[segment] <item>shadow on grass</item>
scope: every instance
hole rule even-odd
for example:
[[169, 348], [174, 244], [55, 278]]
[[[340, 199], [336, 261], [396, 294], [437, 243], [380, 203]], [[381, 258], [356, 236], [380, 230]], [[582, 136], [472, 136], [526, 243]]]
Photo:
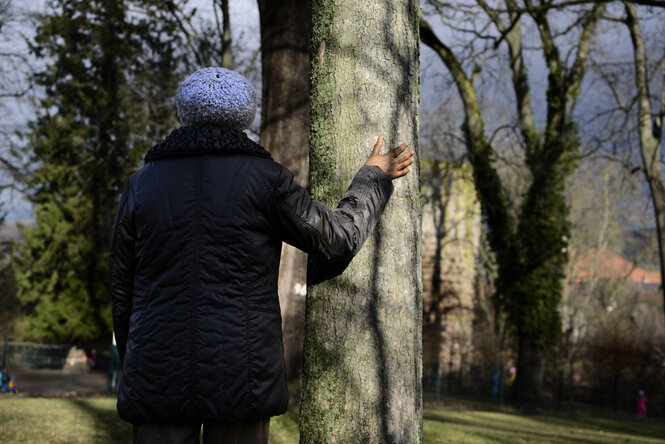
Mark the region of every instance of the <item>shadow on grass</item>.
[[600, 417], [575, 415], [569, 416], [543, 416], [534, 416], [531, 419], [549, 424], [553, 424], [573, 427], [584, 428], [588, 430], [621, 433], [635, 436], [665, 440], [665, 425], [660, 422], [655, 422], [647, 420], [639, 420], [635, 418], [628, 419], [624, 418]]
[[[617, 422], [610, 419], [589, 417], [579, 418], [570, 418], [535, 415], [528, 415], [528, 417], [522, 415], [510, 414], [510, 416], [535, 422], [531, 424], [517, 424], [513, 426], [500, 424], [477, 417], [467, 420], [446, 415], [445, 411], [426, 411], [423, 419], [444, 424], [460, 425], [465, 427], [465, 432], [492, 442], [501, 442], [512, 443], [524, 439], [535, 442], [574, 442], [594, 444], [612, 442], [620, 437], [610, 435], [617, 433], [643, 438], [663, 439], [665, 428], [660, 424], [649, 424], [653, 427], [637, 429], [635, 422]], [[559, 430], [547, 431], [545, 427], [539, 430], [531, 429], [535, 424], [536, 428], [540, 424], [551, 427], [559, 427]], [[454, 414], [459, 414], [459, 411], [450, 411]], [[506, 422], [497, 417], [496, 421]]]
[[[424, 420], [434, 421], [446, 424], [453, 424], [465, 427], [464, 433], [492, 442], [505, 443], [523, 442], [523, 440], [530, 442], [571, 442], [572, 436], [563, 436], [559, 434], [542, 431], [525, 430], [518, 427], [502, 426], [485, 422], [481, 424], [480, 420], [475, 421], [471, 420], [467, 421], [462, 419], [443, 416], [432, 412], [424, 412]], [[604, 443], [608, 440], [597, 440], [575, 436], [573, 442], [593, 444]]]
[[113, 408], [105, 408], [101, 403], [105, 398], [73, 398], [68, 400], [71, 405], [92, 418], [96, 432], [95, 431], [94, 442], [99, 443], [129, 443], [132, 439], [132, 431], [131, 424], [124, 422], [118, 415], [115, 409], [115, 403], [112, 403]]

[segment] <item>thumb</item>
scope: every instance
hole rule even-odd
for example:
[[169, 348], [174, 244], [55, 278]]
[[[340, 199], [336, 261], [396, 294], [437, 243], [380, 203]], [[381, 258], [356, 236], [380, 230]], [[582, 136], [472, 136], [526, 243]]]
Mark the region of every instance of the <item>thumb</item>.
[[371, 155], [374, 156], [379, 155], [384, 142], [384, 141], [383, 137], [379, 136], [372, 151]]

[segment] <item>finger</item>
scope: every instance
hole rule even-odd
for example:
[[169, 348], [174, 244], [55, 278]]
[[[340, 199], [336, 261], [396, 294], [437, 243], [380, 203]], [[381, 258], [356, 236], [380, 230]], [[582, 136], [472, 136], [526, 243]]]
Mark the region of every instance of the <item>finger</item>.
[[383, 137], [379, 136], [376, 143], [375, 144], [371, 154], [372, 156], [377, 155], [379, 155], [384, 142], [384, 141]]
[[395, 178], [404, 176], [410, 172], [411, 168], [412, 167], [407, 167], [396, 172], [394, 176], [395, 176]]
[[398, 156], [407, 148], [408, 144], [409, 143], [402, 143], [401, 145], [393, 149], [392, 152], [395, 158], [396, 157]]
[[412, 164], [414, 160], [412, 156], [411, 158], [406, 159], [397, 164], [398, 165], [398, 169], [400, 169], [400, 170]]
[[409, 165], [414, 161], [414, 151], [410, 151], [398, 157], [394, 158], [391, 160], [392, 164], [396, 166]]

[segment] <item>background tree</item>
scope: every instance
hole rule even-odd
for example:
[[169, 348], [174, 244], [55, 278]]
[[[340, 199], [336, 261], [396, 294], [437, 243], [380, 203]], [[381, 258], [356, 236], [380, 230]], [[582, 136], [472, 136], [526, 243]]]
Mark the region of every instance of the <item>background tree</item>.
[[[44, 89], [44, 97], [27, 134], [31, 173], [24, 178], [30, 189], [29, 197], [34, 205], [36, 227], [24, 229], [25, 249], [17, 264], [17, 284], [25, 315], [18, 325], [21, 337], [42, 340], [80, 340], [109, 339], [111, 331], [110, 300], [108, 292], [107, 269], [108, 246], [119, 192], [148, 146], [146, 139], [164, 131], [174, 120], [173, 105], [165, 97], [173, 97], [176, 83], [172, 76], [177, 65], [177, 40], [172, 38], [173, 26], [153, 19], [160, 14], [159, 2], [136, 2], [108, 0], [97, 2], [87, 0], [67, 1], [53, 0], [48, 3], [48, 12], [41, 16], [31, 48], [35, 57], [45, 59], [47, 66], [34, 77], [35, 84]], [[128, 13], [129, 5], [136, 6], [139, 12]]]
[[[309, 55], [311, 10], [310, 1], [258, 0], [261, 26], [262, 98], [260, 139], [263, 146], [267, 147], [275, 160], [281, 163], [294, 173], [294, 183], [307, 188], [309, 180], [309, 87], [310, 59]], [[279, 292], [283, 323], [284, 348], [287, 377], [291, 387], [290, 391], [291, 403], [298, 403], [300, 399], [299, 384], [302, 372], [307, 255], [288, 244], [283, 244], [279, 280]]]
[[186, 54], [186, 59], [191, 71], [208, 66], [218, 66], [230, 69], [235, 69], [232, 43], [231, 24], [229, 10], [229, 0], [210, 0], [214, 17], [214, 23], [205, 18], [195, 21], [201, 14], [189, 4], [189, 0], [176, 2], [172, 0], [162, 2], [164, 10], [169, 12], [167, 20], [175, 24], [187, 49]]
[[[415, 168], [406, 178], [394, 181], [395, 191], [377, 229], [341, 276], [318, 285], [310, 286], [306, 304], [305, 361], [301, 410], [301, 443], [345, 442], [422, 443], [421, 343], [422, 293], [420, 258], [420, 223], [419, 170]], [[418, 151], [419, 72], [418, 67], [418, 6], [416, 2], [399, 0], [375, 3], [358, 0], [317, 0], [312, 2], [312, 82], [310, 122], [310, 183], [313, 197], [332, 207], [336, 204], [360, 166], [365, 162], [377, 137], [384, 134], [387, 147], [406, 140]]]
[[[658, 105], [657, 110], [653, 110], [647, 63], [647, 52], [642, 31], [635, 6], [628, 2], [624, 2], [626, 15], [625, 23], [629, 30], [633, 47], [634, 65], [634, 80], [637, 91], [638, 110], [637, 115], [640, 152], [644, 175], [650, 190], [655, 218], [657, 238], [658, 242], [661, 278], [665, 280], [665, 178], [662, 165], [664, 159], [661, 158], [663, 127], [665, 123], [665, 55], [660, 59], [655, 71], [661, 77], [660, 97], [656, 99]], [[665, 285], [661, 285], [663, 296], [663, 307], [665, 310]]]
[[[4, 117], [0, 125], [0, 195], [12, 195], [21, 189], [18, 179], [20, 168], [14, 155], [16, 151], [16, 137], [14, 133], [18, 128], [18, 123], [11, 118], [15, 113], [15, 109], [19, 102], [25, 99], [28, 90], [27, 83], [23, 78], [28, 65], [24, 55], [14, 47], [16, 36], [16, 31], [23, 18], [17, 11], [11, 0], [0, 0], [0, 112]], [[6, 214], [4, 199], [0, 199], [0, 308], [0, 336], [6, 336], [12, 334], [15, 320], [18, 314], [18, 302], [16, 296], [16, 288], [11, 259], [14, 253], [11, 230], [4, 225]]]
[[[567, 181], [567, 199], [570, 209], [571, 235], [568, 242], [569, 258], [566, 275], [566, 282], [560, 306], [563, 326], [560, 354], [563, 360], [562, 365], [568, 376], [568, 384], [572, 386], [576, 375], [580, 377], [588, 363], [587, 347], [600, 330], [611, 325], [609, 321], [628, 312], [628, 319], [634, 306], [643, 302], [626, 280], [635, 265], [652, 270], [655, 244], [645, 224], [649, 217], [648, 197], [644, 193], [642, 179], [615, 161], [594, 156], [582, 159], [580, 166]], [[605, 259], [610, 254], [634, 265], [609, 279], [607, 274], [618, 271], [606, 269], [609, 265]], [[622, 309], [614, 312], [614, 306]], [[622, 331], [627, 337], [630, 332]]]
[[[565, 199], [565, 179], [574, 171], [579, 153], [579, 141], [576, 127], [572, 119], [572, 110], [587, 68], [587, 58], [594, 30], [605, 5], [600, 4], [584, 9], [567, 30], [577, 29], [574, 57], [562, 58], [556, 33], [547, 12], [540, 9], [529, 0], [518, 6], [517, 0], [505, 0], [501, 9], [493, 7], [483, 0], [477, 0], [476, 5], [485, 15], [480, 34], [498, 48], [504, 41], [507, 49], [517, 116], [514, 122], [524, 154], [525, 165], [531, 177], [517, 211], [511, 211], [504, 185], [495, 165], [497, 153], [493, 138], [488, 138], [474, 83], [481, 68], [474, 59], [471, 74], [451, 48], [440, 40], [426, 22], [421, 22], [421, 38], [443, 61], [454, 80], [464, 107], [463, 131], [479, 197], [489, 230], [488, 239], [497, 259], [496, 300], [505, 310], [510, 324], [518, 340], [517, 378], [513, 392], [516, 398], [526, 401], [539, 401], [542, 389], [545, 350], [553, 345], [560, 331], [558, 305], [561, 297], [564, 268], [567, 262], [566, 246], [569, 235], [568, 210]], [[522, 16], [528, 16], [536, 26], [548, 74], [546, 115], [543, 127], [539, 129], [534, 115], [522, 34]], [[487, 34], [488, 25], [494, 25], [498, 34]], [[463, 7], [471, 9], [475, 21], [478, 13], [468, 4]], [[442, 10], [446, 5], [437, 1], [434, 5]]]
[[[30, 67], [26, 56], [16, 46], [19, 31], [26, 20], [24, 13], [18, 9], [12, 0], [0, 0], [0, 112], [4, 117], [0, 125], [0, 195], [11, 195], [15, 192], [21, 193], [22, 188], [18, 179], [21, 169], [15, 156], [17, 149], [17, 138], [15, 133], [19, 128], [20, 123], [15, 119], [17, 107], [27, 101], [30, 84], [26, 81], [27, 73]], [[0, 199], [0, 226], [6, 215], [4, 206], [5, 202]], [[3, 253], [0, 249], [0, 258]]]

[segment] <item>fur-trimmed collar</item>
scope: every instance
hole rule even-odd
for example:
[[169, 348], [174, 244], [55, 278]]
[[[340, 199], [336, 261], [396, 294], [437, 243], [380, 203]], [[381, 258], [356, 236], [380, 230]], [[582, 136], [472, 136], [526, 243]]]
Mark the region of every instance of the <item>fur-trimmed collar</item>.
[[262, 147], [253, 141], [243, 132], [236, 129], [211, 125], [194, 125], [176, 128], [161, 142], [149, 149], [144, 159], [145, 163], [162, 158], [206, 154], [247, 154], [267, 158], [271, 158], [270, 154]]

